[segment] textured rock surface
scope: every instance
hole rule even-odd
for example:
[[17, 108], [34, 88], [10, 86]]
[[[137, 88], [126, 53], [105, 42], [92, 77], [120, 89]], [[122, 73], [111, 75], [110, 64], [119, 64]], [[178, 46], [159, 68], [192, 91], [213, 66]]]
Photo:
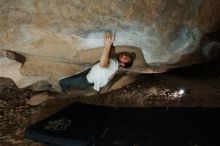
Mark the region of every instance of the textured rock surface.
[[[81, 71], [98, 60], [101, 53], [103, 44], [102, 35], [104, 30], [110, 29], [116, 32], [116, 41], [113, 43], [118, 46], [116, 51], [125, 50], [119, 46], [125, 46], [130, 51], [135, 51], [138, 55], [134, 66], [131, 70], [138, 72], [152, 73], [157, 72], [163, 72], [174, 67], [187, 65], [201, 62], [203, 58], [210, 57], [210, 53], [212, 49], [220, 46], [218, 41], [209, 41], [201, 47], [201, 40], [205, 34], [218, 30], [220, 25], [220, 2], [216, 0], [140, 0], [70, 0], [0, 0], [0, 50], [10, 50], [25, 56], [26, 60], [22, 68], [17, 70], [26, 76], [46, 76], [49, 82], [53, 82], [59, 78], [73, 74]], [[149, 68], [149, 66], [154, 66], [154, 68]]]
[[29, 105], [38, 105], [50, 99], [54, 99], [56, 97], [50, 96], [49, 96], [47, 92], [44, 92], [37, 94], [31, 97], [26, 103]]
[[46, 80], [47, 78], [47, 76], [28, 76], [22, 75], [20, 71], [22, 64], [19, 62], [15, 60], [11, 59], [8, 58], [6, 52], [0, 52], [0, 69], [1, 67], [0, 73], [1, 77], [9, 78], [13, 80], [18, 87], [23, 88], [28, 86], [34, 83], [42, 80]]

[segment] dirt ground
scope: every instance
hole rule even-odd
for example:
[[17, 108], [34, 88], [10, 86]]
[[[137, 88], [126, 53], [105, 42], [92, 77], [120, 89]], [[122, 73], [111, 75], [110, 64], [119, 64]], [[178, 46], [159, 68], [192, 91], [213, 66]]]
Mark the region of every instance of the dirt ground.
[[[218, 61], [205, 64], [176, 69], [163, 74], [141, 74], [137, 76], [135, 82], [124, 87], [104, 94], [87, 96], [80, 96], [74, 97], [68, 94], [58, 93], [48, 91], [49, 95], [56, 97], [36, 106], [33, 106], [26, 104], [30, 97], [39, 93], [26, 89], [18, 89], [10, 79], [0, 78], [0, 145], [5, 146], [41, 146], [42, 144], [29, 140], [24, 138], [24, 131], [26, 127], [56, 112], [71, 103], [75, 101], [100, 105], [111, 106], [134, 107], [177, 106], [209, 106], [220, 107], [220, 63]], [[185, 92], [182, 95], [180, 89], [184, 89]]]

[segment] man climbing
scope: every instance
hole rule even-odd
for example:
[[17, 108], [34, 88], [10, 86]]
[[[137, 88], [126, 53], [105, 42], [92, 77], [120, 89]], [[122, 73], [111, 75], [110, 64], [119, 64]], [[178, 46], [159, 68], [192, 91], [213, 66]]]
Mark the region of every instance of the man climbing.
[[121, 52], [115, 55], [115, 57], [111, 58], [110, 55], [112, 53], [113, 49], [113, 44], [115, 37], [111, 31], [106, 31], [104, 34], [103, 38], [104, 42], [104, 48], [99, 62], [94, 65], [91, 69], [78, 75], [75, 75], [71, 77], [65, 78], [59, 81], [59, 85], [61, 86], [64, 91], [73, 88], [77, 88], [84, 89], [88, 88], [92, 86], [96, 91], [100, 91], [100, 88], [103, 87], [108, 84], [108, 83], [115, 75], [119, 68], [119, 67], [128, 68], [132, 66], [134, 57], [133, 58], [133, 53], [125, 52]]

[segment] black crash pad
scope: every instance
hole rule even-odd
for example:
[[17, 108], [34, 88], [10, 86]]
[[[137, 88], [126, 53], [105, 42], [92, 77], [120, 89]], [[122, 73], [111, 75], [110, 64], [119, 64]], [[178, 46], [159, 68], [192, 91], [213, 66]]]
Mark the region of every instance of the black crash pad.
[[104, 131], [102, 135], [98, 137], [96, 145], [101, 146], [172, 146], [172, 132], [170, 123], [168, 110], [165, 108], [154, 107], [156, 108], [118, 108], [111, 117], [106, 123], [102, 129]]
[[198, 146], [220, 146], [220, 108], [183, 108], [179, 107], [173, 108], [162, 107], [140, 108], [114, 108], [85, 104], [76, 102], [67, 107], [55, 114], [29, 127], [25, 131], [25, 136], [28, 138], [51, 145], [70, 146]]
[[25, 137], [38, 141], [43, 143], [52, 145], [69, 146], [85, 146], [89, 145], [94, 142], [94, 137], [93, 137], [99, 128], [112, 112], [113, 112], [114, 108], [103, 107], [75, 102], [57, 113], [33, 125], [29, 127], [25, 130]]
[[175, 131], [175, 140], [179, 140], [180, 146], [220, 146], [220, 108], [216, 107], [209, 107], [204, 108], [204, 107], [191, 108], [187, 107], [189, 108], [171, 108], [169, 112], [170, 114], [170, 119], [172, 127]]

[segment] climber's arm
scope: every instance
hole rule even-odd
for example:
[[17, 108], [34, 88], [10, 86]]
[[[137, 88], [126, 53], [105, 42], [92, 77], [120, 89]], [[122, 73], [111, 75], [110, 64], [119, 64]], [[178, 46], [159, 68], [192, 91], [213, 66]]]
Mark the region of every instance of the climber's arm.
[[114, 36], [110, 35], [109, 33], [105, 33], [103, 37], [104, 41], [104, 44], [105, 46], [100, 59], [100, 63], [99, 63], [101, 67], [107, 68], [109, 65], [109, 56], [111, 49], [114, 39]]

